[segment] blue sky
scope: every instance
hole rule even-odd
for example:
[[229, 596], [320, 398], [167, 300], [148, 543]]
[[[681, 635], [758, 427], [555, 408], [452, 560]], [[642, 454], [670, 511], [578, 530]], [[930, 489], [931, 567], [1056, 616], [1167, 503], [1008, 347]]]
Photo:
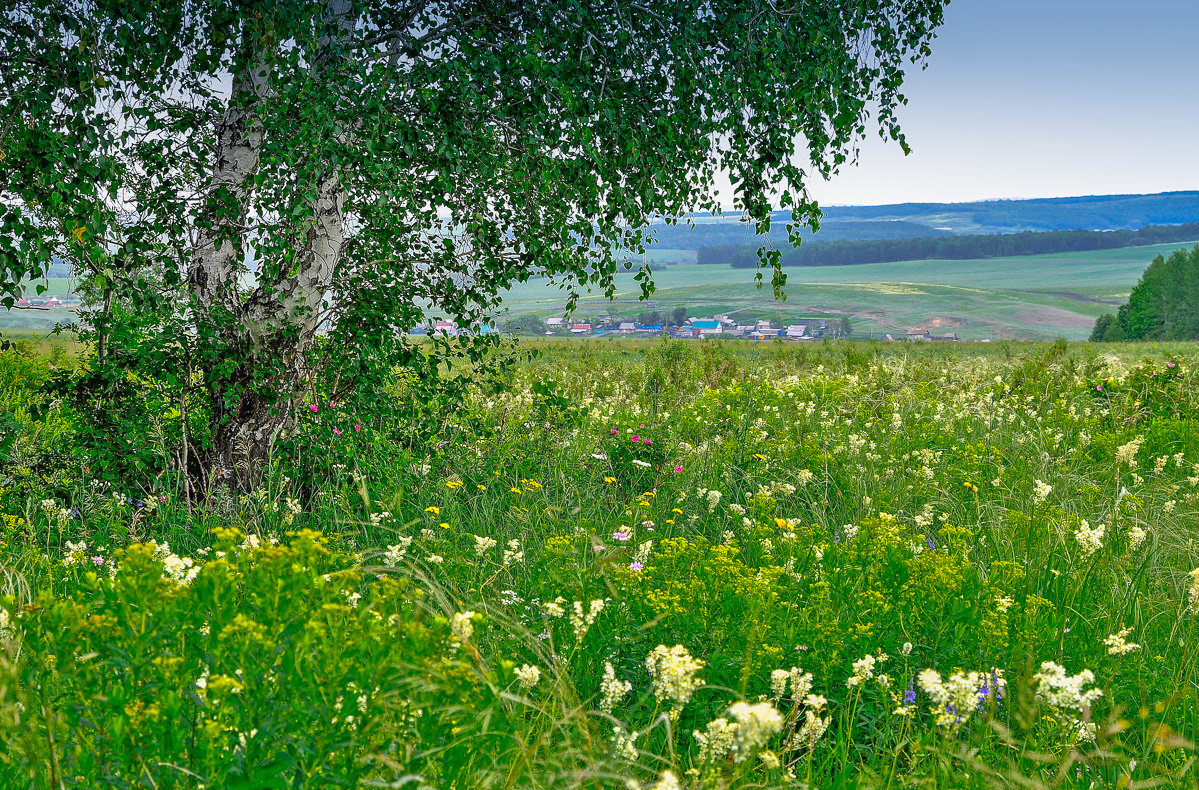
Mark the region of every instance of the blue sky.
[[926, 70], [911, 72], [905, 91], [910, 103], [898, 112], [913, 153], [905, 158], [897, 146], [872, 139], [863, 144], [860, 162], [826, 183], [814, 183], [811, 192], [823, 204], [871, 204], [910, 201], [949, 201], [1199, 189], [1199, 0], [952, 0]]

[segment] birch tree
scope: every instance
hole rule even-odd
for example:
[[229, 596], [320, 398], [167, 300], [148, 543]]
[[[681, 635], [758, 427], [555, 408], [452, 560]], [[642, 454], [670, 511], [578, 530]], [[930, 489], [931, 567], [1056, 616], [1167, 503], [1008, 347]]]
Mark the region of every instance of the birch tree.
[[[205, 462], [214, 480], [244, 489], [276, 438], [290, 430], [314, 374], [384, 356], [401, 334], [435, 314], [476, 328], [494, 314], [499, 292], [536, 274], [561, 285], [566, 308], [589, 288], [612, 295], [622, 262], [652, 241], [652, 224], [717, 210], [717, 175], [732, 178], [736, 210], [761, 233], [768, 230], [774, 207], [792, 210], [795, 224], [818, 225], [819, 213], [806, 184], [853, 161], [859, 140], [874, 132], [906, 146], [895, 116], [906, 70], [925, 61], [946, 0], [544, 0], [535, 4], [516, 0], [177, 0], [9, 0], [0, 12], [0, 276], [7, 305], [58, 256], [71, 262], [107, 305], [93, 365], [112, 364], [135, 349], [160, 370], [188, 362], [207, 397], [212, 421]], [[785, 285], [775, 254], [764, 249], [756, 281]], [[653, 274], [643, 267], [636, 278], [648, 295]]]

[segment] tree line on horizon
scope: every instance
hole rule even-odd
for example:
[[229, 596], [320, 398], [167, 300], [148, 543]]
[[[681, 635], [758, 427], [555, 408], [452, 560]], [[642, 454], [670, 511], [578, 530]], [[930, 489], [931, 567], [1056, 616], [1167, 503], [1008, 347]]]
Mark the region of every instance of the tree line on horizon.
[[1090, 336], [1090, 341], [1155, 340], [1199, 340], [1199, 244], [1191, 249], [1179, 249], [1167, 257], [1159, 255], [1153, 260], [1129, 295], [1128, 301], [1113, 314], [1109, 313], [1099, 316]]
[[[1134, 230], [1114, 230], [1104, 231], [1082, 230], [1015, 233], [829, 242], [814, 241], [779, 251], [782, 266], [831, 266], [932, 259], [963, 260], [1121, 248], [1199, 239], [1199, 221], [1177, 225], [1153, 225]], [[736, 268], [755, 268], [759, 261], [756, 246], [726, 245], [701, 248], [697, 253], [697, 264], [729, 264]]]

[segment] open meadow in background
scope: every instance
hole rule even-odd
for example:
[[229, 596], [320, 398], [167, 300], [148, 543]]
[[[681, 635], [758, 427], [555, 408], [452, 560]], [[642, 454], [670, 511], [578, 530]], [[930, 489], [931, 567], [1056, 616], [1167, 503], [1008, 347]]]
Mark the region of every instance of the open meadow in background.
[[[657, 289], [652, 298], [663, 311], [684, 305], [691, 316], [727, 313], [742, 323], [766, 318], [785, 325], [812, 316], [850, 316], [855, 334], [875, 336], [921, 326], [937, 334], [953, 330], [963, 339], [1086, 339], [1097, 316], [1122, 304], [1152, 258], [1193, 244], [1179, 243], [1129, 248], [970, 260], [929, 260], [837, 266], [787, 267], [787, 302], [776, 302], [768, 285], [760, 290], [753, 285], [751, 272], [723, 265], [671, 264], [653, 269]], [[529, 312], [543, 318], [561, 315], [562, 291], [542, 277], [516, 286], [504, 294], [503, 305], [514, 317]], [[580, 299], [578, 312], [634, 316], [647, 308], [638, 299], [640, 292], [631, 272], [619, 275], [616, 305], [610, 305], [601, 293]], [[686, 251], [665, 251], [665, 258], [677, 257]], [[653, 267], [654, 253], [647, 260]]]
[[[1199, 383], [1195, 345], [1019, 345], [745, 344], [582, 340], [539, 345], [454, 396], [436, 397], [398, 370], [366, 409], [312, 398], [296, 434], [279, 447], [256, 491], [189, 504], [174, 464], [185, 425], [203, 422], [155, 391], [132, 387], [99, 424], [72, 409], [69, 354], [20, 348], [0, 354], [0, 394], [9, 417], [0, 444], [0, 786], [9, 787], [827, 787], [1194, 787], [1199, 653]], [[1091, 296], [1114, 297], [1134, 267], [1116, 254], [1107, 264], [1090, 258]], [[913, 281], [916, 266], [894, 265], [879, 279]], [[1004, 292], [1039, 286], [1028, 267], [1028, 283], [1009, 270]], [[966, 275], [940, 271], [947, 287], [973, 287]]]

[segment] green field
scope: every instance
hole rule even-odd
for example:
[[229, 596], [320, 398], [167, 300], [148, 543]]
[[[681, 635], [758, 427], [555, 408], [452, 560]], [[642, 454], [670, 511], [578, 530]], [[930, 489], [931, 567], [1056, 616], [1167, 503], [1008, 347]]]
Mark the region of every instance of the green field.
[[618, 340], [553, 341], [468, 390], [414, 390], [411, 370], [397, 370], [367, 398], [338, 403], [319, 390], [253, 490], [188, 497], [178, 450], [208, 430], [203, 397], [182, 412], [169, 389], [46, 388], [74, 363], [21, 350], [0, 352], [0, 789], [75, 788], [386, 788], [485, 790], [937, 790], [1197, 788], [1199, 636], [1199, 348], [1194, 344], [768, 344]]
[[[1120, 305], [1151, 260], [1157, 255], [1188, 245], [1168, 245], [969, 261], [934, 260], [788, 269], [787, 302], [775, 302], [769, 288], [755, 289], [752, 270], [710, 265], [675, 265], [655, 272], [657, 310], [685, 306], [691, 316], [726, 312], [745, 318], [770, 318], [782, 322], [813, 315], [849, 315], [859, 336], [923, 327], [935, 334], [953, 330], [963, 338], [1084, 339], [1097, 316]], [[543, 317], [559, 315], [565, 296], [546, 280], [534, 280], [510, 289], [503, 301], [510, 314], [534, 313]], [[632, 315], [645, 310], [631, 272], [619, 275], [620, 289], [612, 305], [600, 294], [582, 298], [577, 315], [586, 316], [601, 313]]]

